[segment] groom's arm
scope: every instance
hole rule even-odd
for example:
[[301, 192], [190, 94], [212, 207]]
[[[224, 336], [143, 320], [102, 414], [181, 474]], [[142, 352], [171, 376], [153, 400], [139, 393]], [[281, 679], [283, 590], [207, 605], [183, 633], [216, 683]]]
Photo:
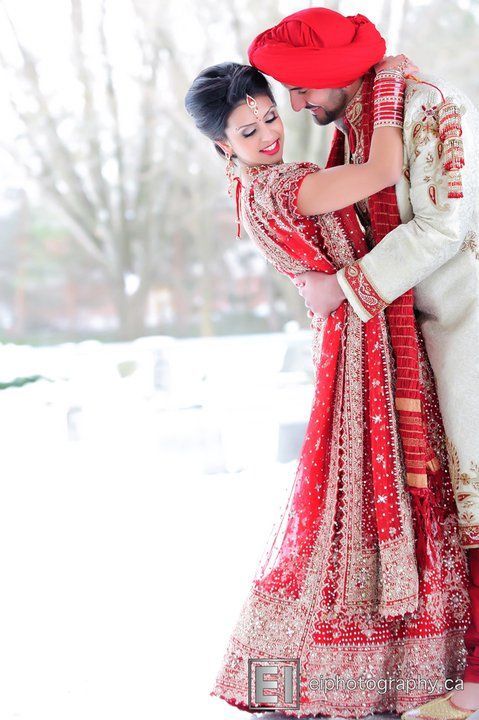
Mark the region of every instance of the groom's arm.
[[[462, 218], [465, 209], [463, 198], [448, 198], [447, 175], [443, 174], [442, 145], [438, 137], [437, 122], [426, 125], [423, 119], [427, 109], [439, 104], [441, 100], [439, 93], [429, 86], [415, 83], [416, 91], [406, 105], [404, 131], [405, 168], [409, 167], [410, 181], [410, 199], [414, 216], [412, 220], [395, 228], [368, 253], [351, 265], [344, 267], [336, 273], [336, 277], [348, 300], [363, 322], [369, 320], [399, 296], [419, 283], [457, 253], [463, 241]], [[461, 173], [464, 182], [469, 175], [472, 152], [472, 129], [468, 126], [467, 117], [462, 119], [463, 138], [465, 155], [465, 166]]]

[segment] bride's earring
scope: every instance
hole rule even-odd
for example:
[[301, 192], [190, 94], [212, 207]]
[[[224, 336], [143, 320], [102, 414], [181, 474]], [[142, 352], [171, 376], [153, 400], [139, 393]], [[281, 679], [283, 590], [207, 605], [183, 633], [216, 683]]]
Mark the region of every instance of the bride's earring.
[[240, 177], [235, 174], [235, 165], [232, 158], [232, 154], [225, 151], [225, 156], [227, 160], [225, 171], [228, 181], [228, 193], [230, 197], [234, 198], [236, 210], [236, 238], [241, 239], [240, 205], [240, 198], [242, 185], [241, 182]]
[[232, 154], [227, 152], [225, 154], [227, 161], [225, 171], [228, 180], [229, 192], [231, 196], [231, 187], [234, 182], [235, 178], [235, 165], [232, 159]]

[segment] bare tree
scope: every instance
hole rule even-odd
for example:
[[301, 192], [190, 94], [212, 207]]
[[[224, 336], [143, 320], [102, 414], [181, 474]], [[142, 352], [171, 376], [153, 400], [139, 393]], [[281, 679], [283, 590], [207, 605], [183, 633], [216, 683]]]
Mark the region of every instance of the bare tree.
[[[17, 48], [17, 58], [0, 55], [0, 62], [10, 81], [12, 106], [23, 128], [15, 143], [9, 144], [8, 149], [34, 179], [62, 213], [75, 237], [104, 270], [118, 314], [121, 336], [130, 337], [142, 331], [145, 304], [153, 276], [154, 249], [160, 228], [159, 217], [168, 200], [166, 193], [170, 174], [163, 164], [168, 162], [169, 153], [164, 139], [174, 119], [167, 114], [159, 112], [158, 89], [160, 61], [168, 57], [171, 50], [168, 37], [147, 27], [146, 17], [133, 6], [131, 16], [138, 53], [132, 78], [131, 96], [137, 95], [136, 130], [133, 136], [124, 130], [120, 103], [125, 101], [120, 92], [120, 74], [114, 66], [109, 38], [111, 3], [101, 0], [96, 25], [96, 46], [87, 50], [85, 8], [82, 0], [70, 0], [71, 44], [72, 51], [68, 69], [82, 99], [81, 107], [65, 107], [58, 97], [52, 97], [45, 88], [38, 61], [22, 41], [11, 17], [3, 6]], [[101, 61], [91, 59], [93, 51]]]

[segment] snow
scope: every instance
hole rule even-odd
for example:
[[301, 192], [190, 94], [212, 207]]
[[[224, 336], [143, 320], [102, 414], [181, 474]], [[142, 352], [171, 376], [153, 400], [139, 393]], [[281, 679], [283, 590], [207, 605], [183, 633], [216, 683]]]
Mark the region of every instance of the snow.
[[[2, 472], [0, 514], [0, 677], [0, 718], [30, 720], [151, 720], [189, 712], [212, 719], [240, 717], [244, 713], [209, 695], [229, 636], [260, 558], [294, 480], [296, 460], [277, 462], [280, 423], [308, 419], [313, 391], [307, 368], [281, 373], [286, 347], [293, 340], [289, 335], [275, 335], [176, 341], [169, 338], [146, 338], [130, 344], [72, 343], [52, 348], [2, 345], [2, 382], [23, 375], [43, 374], [49, 379], [1, 391]], [[293, 338], [309, 344], [309, 335], [298, 333]]]

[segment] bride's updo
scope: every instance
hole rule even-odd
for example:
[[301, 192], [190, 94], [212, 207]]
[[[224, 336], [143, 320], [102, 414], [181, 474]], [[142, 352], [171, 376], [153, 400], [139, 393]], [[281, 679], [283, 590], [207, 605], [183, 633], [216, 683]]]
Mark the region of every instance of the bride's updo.
[[[275, 103], [271, 88], [265, 76], [253, 67], [232, 62], [225, 62], [204, 69], [194, 80], [185, 97], [185, 106], [188, 113], [194, 120], [197, 128], [211, 140], [225, 140], [225, 130], [230, 113], [239, 105], [245, 102], [246, 94], [253, 96], [260, 95], [266, 95]], [[224, 157], [224, 152], [219, 146], [215, 144], [216, 149], [220, 155]]]

